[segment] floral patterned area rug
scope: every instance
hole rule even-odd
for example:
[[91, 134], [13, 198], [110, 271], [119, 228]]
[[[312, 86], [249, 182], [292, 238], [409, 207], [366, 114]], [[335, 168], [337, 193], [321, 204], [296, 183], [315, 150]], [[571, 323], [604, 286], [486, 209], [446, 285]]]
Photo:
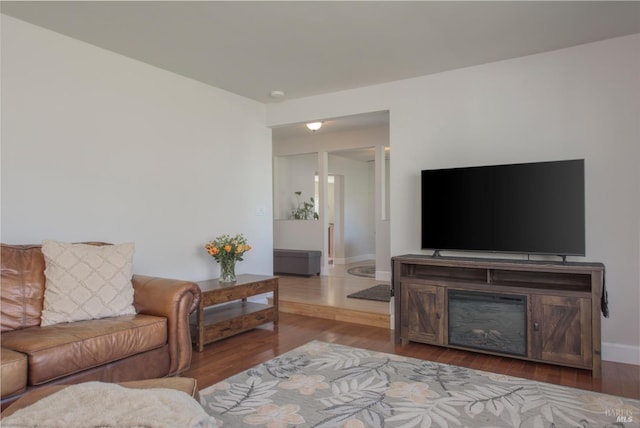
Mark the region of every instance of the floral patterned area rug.
[[410, 427], [637, 427], [640, 420], [640, 401], [449, 365], [317, 341], [307, 344], [223, 381], [200, 392], [202, 405], [220, 427], [343, 427], [347, 428]]

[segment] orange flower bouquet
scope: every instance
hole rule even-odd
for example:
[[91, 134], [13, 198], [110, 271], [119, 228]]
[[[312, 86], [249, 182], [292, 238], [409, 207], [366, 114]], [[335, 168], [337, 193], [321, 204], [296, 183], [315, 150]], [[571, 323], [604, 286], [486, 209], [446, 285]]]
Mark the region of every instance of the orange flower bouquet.
[[247, 243], [246, 239], [241, 233], [234, 236], [224, 234], [205, 244], [205, 247], [208, 252], [216, 261], [220, 263], [220, 282], [233, 282], [236, 280], [235, 271], [235, 262], [243, 260], [244, 253], [250, 250], [251, 246]]

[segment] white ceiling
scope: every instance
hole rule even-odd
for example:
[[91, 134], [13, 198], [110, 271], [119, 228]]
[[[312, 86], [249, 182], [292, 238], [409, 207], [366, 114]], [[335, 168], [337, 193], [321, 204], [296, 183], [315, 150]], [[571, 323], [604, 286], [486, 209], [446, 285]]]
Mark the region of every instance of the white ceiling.
[[640, 32], [640, 2], [550, 1], [546, 2], [508, 1], [487, 2], [477, 1], [464, 2], [338, 1], [230, 2], [208, 1], [68, 1], [19, 2], [1, 1], [0, 9], [2, 13], [264, 103], [279, 102], [268, 94], [274, 90], [285, 91], [285, 100], [365, 86], [527, 55]]
[[[352, 130], [372, 127], [389, 126], [389, 111], [374, 112], [326, 119], [322, 120], [322, 125], [321, 129], [315, 132], [323, 134], [337, 132], [347, 132]], [[295, 138], [304, 135], [314, 134], [314, 132], [307, 129], [305, 124], [302, 123], [298, 124], [273, 128], [272, 133], [274, 140], [287, 139]]]

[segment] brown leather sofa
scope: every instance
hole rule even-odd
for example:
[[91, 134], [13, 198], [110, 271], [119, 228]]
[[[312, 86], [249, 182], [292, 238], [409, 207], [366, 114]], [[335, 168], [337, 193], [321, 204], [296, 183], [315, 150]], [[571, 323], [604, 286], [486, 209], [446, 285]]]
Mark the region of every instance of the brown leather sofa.
[[2, 245], [0, 256], [1, 269], [0, 298], [1, 323], [0, 327], [1, 361], [0, 385], [2, 410], [25, 393], [46, 385], [71, 384], [87, 381], [122, 382], [179, 375], [190, 367], [192, 348], [189, 327], [189, 315], [198, 305], [201, 295], [200, 288], [193, 282], [134, 275], [132, 279], [136, 314], [93, 320], [72, 322], [40, 327], [40, 318], [43, 306], [45, 279], [45, 262], [40, 245]]

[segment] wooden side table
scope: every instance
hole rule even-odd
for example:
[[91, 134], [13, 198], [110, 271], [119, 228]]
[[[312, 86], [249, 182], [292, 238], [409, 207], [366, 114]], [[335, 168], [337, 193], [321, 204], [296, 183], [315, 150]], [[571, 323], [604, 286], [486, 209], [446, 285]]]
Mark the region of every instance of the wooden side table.
[[[221, 283], [216, 279], [202, 281], [197, 283], [202, 292], [202, 297], [197, 310], [191, 317], [191, 335], [199, 353], [203, 350], [204, 345], [254, 328], [265, 323], [273, 322], [275, 327], [278, 323], [278, 277], [249, 274], [239, 274], [235, 283]], [[273, 292], [273, 305], [251, 302], [247, 301], [247, 297], [263, 294], [264, 293]]]

